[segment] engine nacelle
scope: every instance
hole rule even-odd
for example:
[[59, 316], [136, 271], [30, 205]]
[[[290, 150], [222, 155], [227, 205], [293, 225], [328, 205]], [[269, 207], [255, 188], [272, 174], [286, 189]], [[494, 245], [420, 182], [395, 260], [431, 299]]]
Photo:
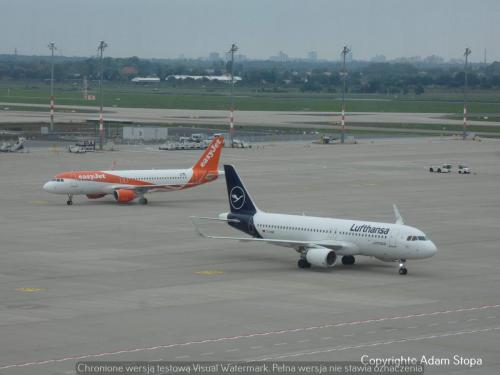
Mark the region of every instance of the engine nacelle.
[[134, 200], [137, 196], [135, 191], [134, 190], [122, 189], [117, 189], [119, 190], [115, 190], [113, 194], [116, 201], [122, 203], [130, 202], [130, 201]]
[[326, 268], [335, 266], [337, 260], [337, 256], [335, 251], [324, 248], [312, 248], [307, 251], [306, 255], [306, 259], [310, 264], [318, 267], [322, 267]]

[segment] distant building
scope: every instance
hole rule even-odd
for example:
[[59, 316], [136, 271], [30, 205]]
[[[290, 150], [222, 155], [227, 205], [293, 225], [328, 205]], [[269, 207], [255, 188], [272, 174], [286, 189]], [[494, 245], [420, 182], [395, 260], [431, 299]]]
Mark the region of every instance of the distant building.
[[310, 51], [309, 53], [308, 51], [307, 59], [310, 61], [317, 61], [318, 59], [318, 55], [316, 51]]
[[271, 56], [270, 59], [271, 60], [273, 61], [286, 62], [289, 60], [289, 56], [285, 53], [282, 51], [280, 51], [277, 56]]
[[140, 83], [144, 84], [153, 83], [158, 83], [160, 82], [160, 78], [154, 77], [136, 77], [132, 79], [131, 82], [140, 84]]
[[[188, 79], [197, 80], [201, 80], [205, 79], [211, 81], [216, 81], [230, 83], [231, 81], [231, 76], [229, 75], [205, 75], [201, 76], [193, 75], [171, 75], [167, 77], [166, 76], [166, 80], [184, 80]], [[240, 81], [243, 79], [242, 78], [238, 76], [234, 76], [234, 80], [235, 82]]]
[[125, 126], [123, 129], [123, 141], [165, 141], [168, 137], [168, 128], [164, 127], [129, 126]]

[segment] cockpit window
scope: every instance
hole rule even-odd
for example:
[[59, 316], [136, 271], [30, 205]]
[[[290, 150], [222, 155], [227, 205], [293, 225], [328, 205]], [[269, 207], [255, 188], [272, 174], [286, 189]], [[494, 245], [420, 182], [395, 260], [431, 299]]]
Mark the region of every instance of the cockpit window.
[[425, 241], [428, 239], [424, 236], [408, 236], [407, 239], [407, 241]]
[[64, 179], [60, 178], [54, 178], [50, 181], [59, 182], [64, 182]]

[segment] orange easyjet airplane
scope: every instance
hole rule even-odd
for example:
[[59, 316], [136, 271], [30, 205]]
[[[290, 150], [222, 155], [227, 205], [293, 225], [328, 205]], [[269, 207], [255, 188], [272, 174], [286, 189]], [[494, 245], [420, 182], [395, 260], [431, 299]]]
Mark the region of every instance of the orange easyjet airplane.
[[42, 186], [45, 191], [55, 194], [63, 194], [68, 196], [67, 204], [71, 206], [73, 195], [86, 195], [90, 199], [99, 199], [111, 193], [117, 202], [129, 202], [137, 198], [141, 204], [148, 204], [143, 194], [154, 191], [168, 191], [185, 189], [213, 181], [224, 172], [218, 170], [218, 164], [224, 141], [224, 137], [215, 137], [196, 164], [192, 168], [186, 169], [151, 170], [76, 171], [60, 173]]

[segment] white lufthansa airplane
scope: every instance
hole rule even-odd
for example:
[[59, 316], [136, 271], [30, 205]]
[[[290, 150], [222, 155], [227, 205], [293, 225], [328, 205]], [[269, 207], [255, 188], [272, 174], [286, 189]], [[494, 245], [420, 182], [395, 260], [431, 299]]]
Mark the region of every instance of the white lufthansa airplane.
[[222, 172], [217, 169], [224, 142], [224, 137], [215, 137], [194, 166], [188, 169], [142, 170], [81, 171], [64, 172], [57, 175], [44, 185], [43, 189], [50, 193], [68, 195], [67, 205], [71, 205], [73, 195], [85, 195], [90, 199], [99, 199], [111, 193], [117, 202], [124, 203], [138, 198], [140, 204], [147, 204], [148, 200], [144, 197], [145, 193], [157, 191], [168, 191], [186, 189], [216, 180]]
[[[356, 255], [371, 256], [383, 261], [399, 261], [399, 274], [407, 275], [406, 260], [427, 258], [435, 255], [437, 251], [435, 244], [420, 230], [405, 224], [396, 206], [394, 205], [396, 220], [395, 224], [341, 219], [270, 213], [260, 211], [254, 203], [232, 165], [224, 165], [225, 175], [230, 208], [231, 212], [219, 214], [219, 218], [191, 217], [200, 235], [214, 239], [227, 239], [245, 242], [255, 241], [293, 248], [300, 254], [298, 268], [321, 267], [333, 267], [341, 256], [343, 265], [353, 265]], [[235, 228], [252, 237], [227, 237], [207, 235], [200, 230], [197, 220], [212, 220], [223, 221]]]

